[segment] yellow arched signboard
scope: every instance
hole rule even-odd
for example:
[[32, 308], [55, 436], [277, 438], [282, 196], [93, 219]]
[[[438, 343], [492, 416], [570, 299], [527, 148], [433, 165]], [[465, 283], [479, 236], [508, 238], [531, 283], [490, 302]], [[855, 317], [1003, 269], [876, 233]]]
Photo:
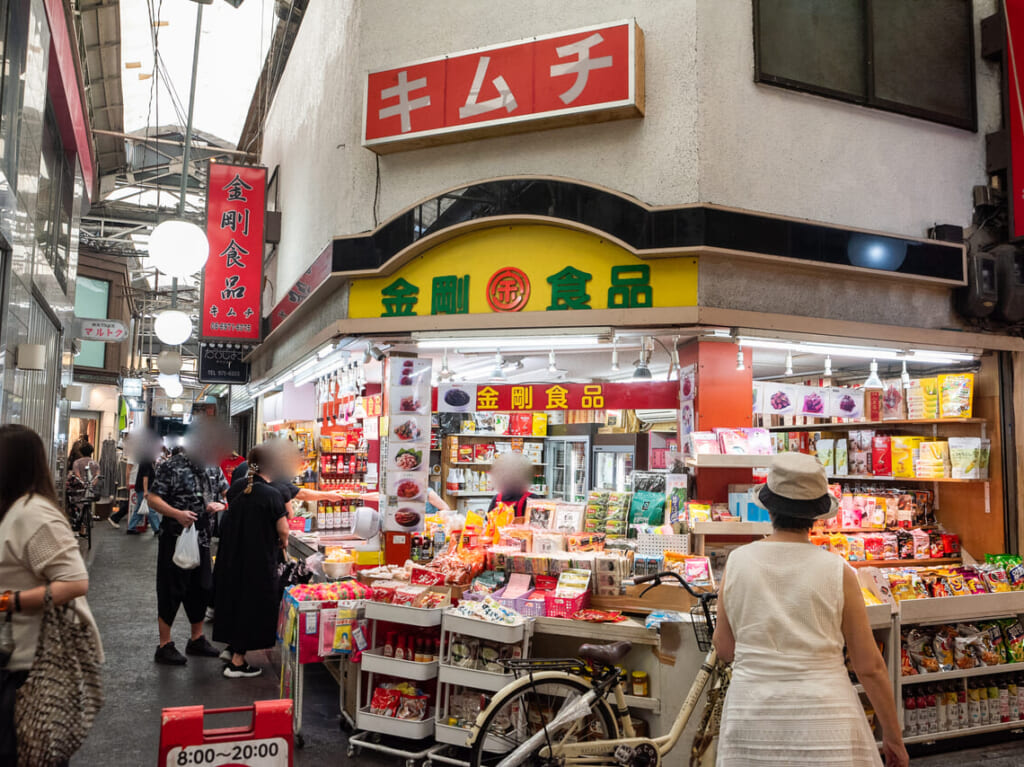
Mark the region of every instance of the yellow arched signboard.
[[545, 312], [645, 308], [691, 307], [697, 304], [697, 259], [690, 257], [640, 259], [618, 245], [593, 234], [549, 225], [512, 224], [471, 232], [431, 248], [386, 277], [353, 280], [349, 301], [349, 318], [365, 318], [451, 314], [490, 314], [496, 312]]

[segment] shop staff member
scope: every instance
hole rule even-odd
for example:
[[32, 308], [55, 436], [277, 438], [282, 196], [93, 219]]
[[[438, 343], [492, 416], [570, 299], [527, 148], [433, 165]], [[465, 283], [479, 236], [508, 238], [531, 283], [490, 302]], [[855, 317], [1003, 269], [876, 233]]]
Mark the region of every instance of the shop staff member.
[[[158, 466], [147, 499], [151, 508], [162, 516], [157, 568], [157, 587], [159, 642], [154, 661], [168, 665], [183, 665], [188, 661], [175, 647], [171, 639], [171, 628], [179, 608], [183, 605], [192, 629], [185, 653], [193, 656], [216, 657], [220, 654], [203, 635], [203, 622], [212, 591], [212, 563], [210, 550], [212, 515], [224, 509], [222, 499], [228, 487], [219, 466], [221, 440], [216, 438], [214, 425], [201, 422], [192, 427], [186, 436], [184, 450]], [[198, 533], [200, 564], [196, 569], [184, 570], [174, 564], [173, 558], [178, 538], [185, 529], [194, 525]]]
[[730, 556], [720, 589], [714, 643], [720, 659], [733, 662], [732, 679], [724, 702], [716, 767], [822, 766], [881, 767], [879, 753], [859, 699], [849, 679], [843, 658], [843, 646], [881, 724], [883, 749], [888, 767], [907, 767], [909, 760], [901, 734], [890, 680], [870, 627], [856, 571], [840, 558], [811, 544], [807, 533], [815, 520], [834, 517], [839, 503], [829, 492], [825, 470], [814, 456], [787, 452], [773, 458], [766, 484], [756, 490], [755, 502], [769, 511], [774, 532], [765, 539], [736, 549]]
[[488, 510], [488, 512], [503, 505], [513, 508], [515, 518], [525, 518], [527, 500], [533, 495], [528, 489], [533, 482], [534, 466], [530, 459], [521, 453], [512, 452], [499, 455], [494, 462], [490, 474], [493, 486], [497, 493]]

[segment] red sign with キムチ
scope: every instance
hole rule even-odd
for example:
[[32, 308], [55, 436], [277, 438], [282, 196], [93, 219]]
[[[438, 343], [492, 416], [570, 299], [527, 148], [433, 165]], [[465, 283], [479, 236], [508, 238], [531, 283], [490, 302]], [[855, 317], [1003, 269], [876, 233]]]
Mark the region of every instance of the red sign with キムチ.
[[379, 153], [570, 124], [643, 115], [642, 60], [642, 32], [633, 21], [624, 21], [477, 49], [369, 73], [365, 84], [363, 145]]
[[266, 188], [266, 168], [223, 164], [210, 162], [207, 196], [207, 235], [210, 250], [208, 259], [203, 271], [201, 337], [207, 340], [260, 341], [261, 337], [261, 296], [263, 269], [264, 219]]

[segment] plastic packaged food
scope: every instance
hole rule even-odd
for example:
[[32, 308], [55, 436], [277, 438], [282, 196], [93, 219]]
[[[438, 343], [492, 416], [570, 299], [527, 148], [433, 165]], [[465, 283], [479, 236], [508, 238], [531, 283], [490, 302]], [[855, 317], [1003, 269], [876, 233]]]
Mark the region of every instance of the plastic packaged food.
[[940, 670], [939, 663], [935, 656], [930, 633], [920, 628], [915, 628], [910, 630], [907, 636], [907, 646], [911, 659], [917, 668], [923, 673], [932, 673]]
[[936, 660], [941, 671], [951, 671], [954, 667], [954, 640], [957, 636], [957, 631], [951, 626], [946, 625], [936, 626], [932, 646]]
[[1001, 626], [1005, 642], [1004, 646], [1006, 662], [1011, 663], [1020, 663], [1024, 662], [1024, 627], [1018, 619], [1012, 618], [998, 620], [998, 622]]
[[940, 375], [938, 379], [939, 393], [939, 418], [972, 418], [973, 401], [974, 373], [957, 373], [959, 374]]

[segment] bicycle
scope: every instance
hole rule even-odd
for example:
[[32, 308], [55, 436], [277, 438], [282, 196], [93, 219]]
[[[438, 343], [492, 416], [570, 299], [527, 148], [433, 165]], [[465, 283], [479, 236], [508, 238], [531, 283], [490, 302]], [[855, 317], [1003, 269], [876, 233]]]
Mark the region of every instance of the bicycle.
[[[496, 694], [487, 708], [479, 715], [468, 740], [472, 767], [571, 767], [657, 767], [676, 746], [709, 680], [727, 673], [710, 643], [714, 627], [713, 603], [718, 594], [696, 592], [675, 572], [661, 572], [634, 579], [636, 584], [651, 583], [640, 595], [661, 584], [662, 578], [673, 578], [700, 602], [690, 610], [698, 648], [708, 653], [668, 734], [653, 738], [637, 737], [625, 701], [621, 675], [616, 666], [633, 647], [625, 641], [602, 645], [586, 644], [580, 647], [578, 658], [506, 660], [503, 665], [517, 677]], [[716, 703], [720, 713], [720, 698], [709, 703], [707, 717]], [[611, 696], [615, 711], [607, 699]]]
[[86, 539], [87, 548], [91, 551], [92, 533], [92, 502], [94, 498], [91, 488], [76, 475], [70, 474], [66, 482], [66, 513], [73, 531], [80, 537]]

